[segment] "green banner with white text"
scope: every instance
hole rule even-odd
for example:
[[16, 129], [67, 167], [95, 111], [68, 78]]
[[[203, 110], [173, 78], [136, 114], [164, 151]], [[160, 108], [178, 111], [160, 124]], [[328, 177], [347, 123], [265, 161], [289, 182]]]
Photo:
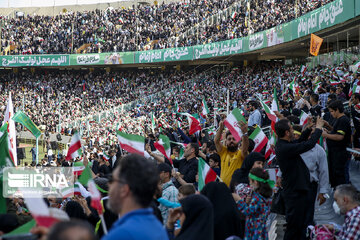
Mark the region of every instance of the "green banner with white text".
[[307, 35], [321, 30], [335, 25], [346, 21], [354, 17], [354, 12], [355, 2], [360, 0], [337, 0], [326, 5], [320, 8], [310, 12], [302, 16], [291, 22], [292, 24], [292, 31], [293, 39], [299, 38]]
[[133, 64], [134, 62], [134, 52], [110, 52], [108, 53], [102, 53], [82, 54], [78, 54], [70, 55], [70, 65], [112, 65], [117, 64], [115, 65], [124, 64]]
[[22, 55], [4, 56], [0, 56], [1, 62], [1, 66], [4, 67], [23, 67], [27, 66], [31, 67], [42, 66], [68, 66], [69, 64], [69, 56], [68, 54], [64, 55]]
[[135, 63], [149, 63], [160, 62], [177, 61], [181, 61], [192, 60], [193, 58], [193, 48], [191, 47], [180, 47], [178, 48], [173, 48], [157, 50], [135, 52]]

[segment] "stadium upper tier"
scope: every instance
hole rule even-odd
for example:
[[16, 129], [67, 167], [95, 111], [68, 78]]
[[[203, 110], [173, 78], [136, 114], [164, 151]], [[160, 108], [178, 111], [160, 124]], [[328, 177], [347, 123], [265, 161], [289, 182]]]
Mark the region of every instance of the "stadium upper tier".
[[[82, 47], [85, 52], [89, 53], [98, 52], [114, 52], [133, 51], [179, 47], [198, 45], [243, 37], [256, 32], [262, 31], [294, 19], [296, 15], [299, 16], [326, 4], [333, 0], [314, 1], [310, 0], [301, 0], [297, 1], [289, 0], [249, 1], [243, 0], [236, 2], [232, 0], [210, 0], [206, 1], [193, 1], [189, 3], [176, 2], [154, 6], [142, 6], [131, 9], [108, 9], [104, 11], [98, 10], [87, 12], [69, 12], [55, 16], [25, 16], [13, 18], [4, 17], [1, 23], [2, 27], [1, 38], [2, 50], [7, 50], [7, 54], [38, 54], [71, 53], [80, 52]], [[205, 27], [196, 27], [203, 21], [208, 21]], [[230, 6], [232, 10], [231, 15], [224, 11]], [[208, 20], [213, 14], [218, 14], [216, 19]], [[190, 28], [194, 29], [187, 34], [182, 34]]]

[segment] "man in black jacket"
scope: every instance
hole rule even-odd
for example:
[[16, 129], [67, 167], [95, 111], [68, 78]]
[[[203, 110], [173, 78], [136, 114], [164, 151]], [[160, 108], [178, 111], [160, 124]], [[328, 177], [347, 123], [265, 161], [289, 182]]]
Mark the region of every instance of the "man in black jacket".
[[284, 238], [286, 240], [306, 239], [306, 209], [310, 203], [307, 200], [307, 191], [309, 191], [310, 181], [310, 177], [309, 170], [299, 155], [310, 150], [314, 147], [322, 134], [323, 120], [318, 118], [316, 124], [316, 129], [308, 141], [307, 139], [311, 131], [310, 129], [306, 129], [301, 136], [299, 140], [293, 142], [293, 128], [288, 119], [282, 119], [275, 124], [275, 130], [279, 139], [275, 147], [277, 159], [282, 175], [283, 199], [284, 197], [287, 226]]

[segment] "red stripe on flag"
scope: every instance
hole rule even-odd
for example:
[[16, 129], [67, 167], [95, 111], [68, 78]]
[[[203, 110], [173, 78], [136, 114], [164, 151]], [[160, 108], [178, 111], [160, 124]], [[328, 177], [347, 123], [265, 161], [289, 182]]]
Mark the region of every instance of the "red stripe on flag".
[[241, 136], [239, 135], [237, 131], [228, 121], [224, 121], [224, 125], [228, 128], [233, 136], [238, 143], [241, 139]]
[[256, 149], [252, 150], [255, 152], [260, 152], [266, 144], [267, 144], [268, 140], [267, 138], [264, 138], [262, 142], [258, 145]]
[[205, 184], [207, 184], [207, 183], [215, 181], [217, 177], [216, 172], [212, 169], [210, 168], [206, 176], [205, 177]]
[[123, 149], [130, 153], [134, 153], [144, 156], [144, 152], [142, 152], [136, 149], [131, 147], [131, 146], [124, 144], [122, 144], [120, 143], [122, 149]]
[[79, 149], [81, 148], [81, 143], [82, 142], [78, 141], [76, 142], [72, 145], [70, 146], [67, 154], [66, 159], [68, 161], [72, 159], [71, 155]]

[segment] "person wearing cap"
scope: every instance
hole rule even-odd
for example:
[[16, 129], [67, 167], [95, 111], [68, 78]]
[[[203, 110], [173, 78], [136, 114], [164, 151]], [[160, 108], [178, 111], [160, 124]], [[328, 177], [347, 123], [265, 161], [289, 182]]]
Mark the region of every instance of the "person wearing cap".
[[[158, 165], [158, 169], [160, 181], [162, 185], [162, 194], [161, 198], [162, 198], [171, 202], [177, 202], [178, 190], [173, 183], [171, 179], [171, 167], [166, 163], [161, 163]], [[165, 206], [164, 205], [160, 203], [159, 207], [163, 219], [163, 223], [166, 224], [170, 208]]]

